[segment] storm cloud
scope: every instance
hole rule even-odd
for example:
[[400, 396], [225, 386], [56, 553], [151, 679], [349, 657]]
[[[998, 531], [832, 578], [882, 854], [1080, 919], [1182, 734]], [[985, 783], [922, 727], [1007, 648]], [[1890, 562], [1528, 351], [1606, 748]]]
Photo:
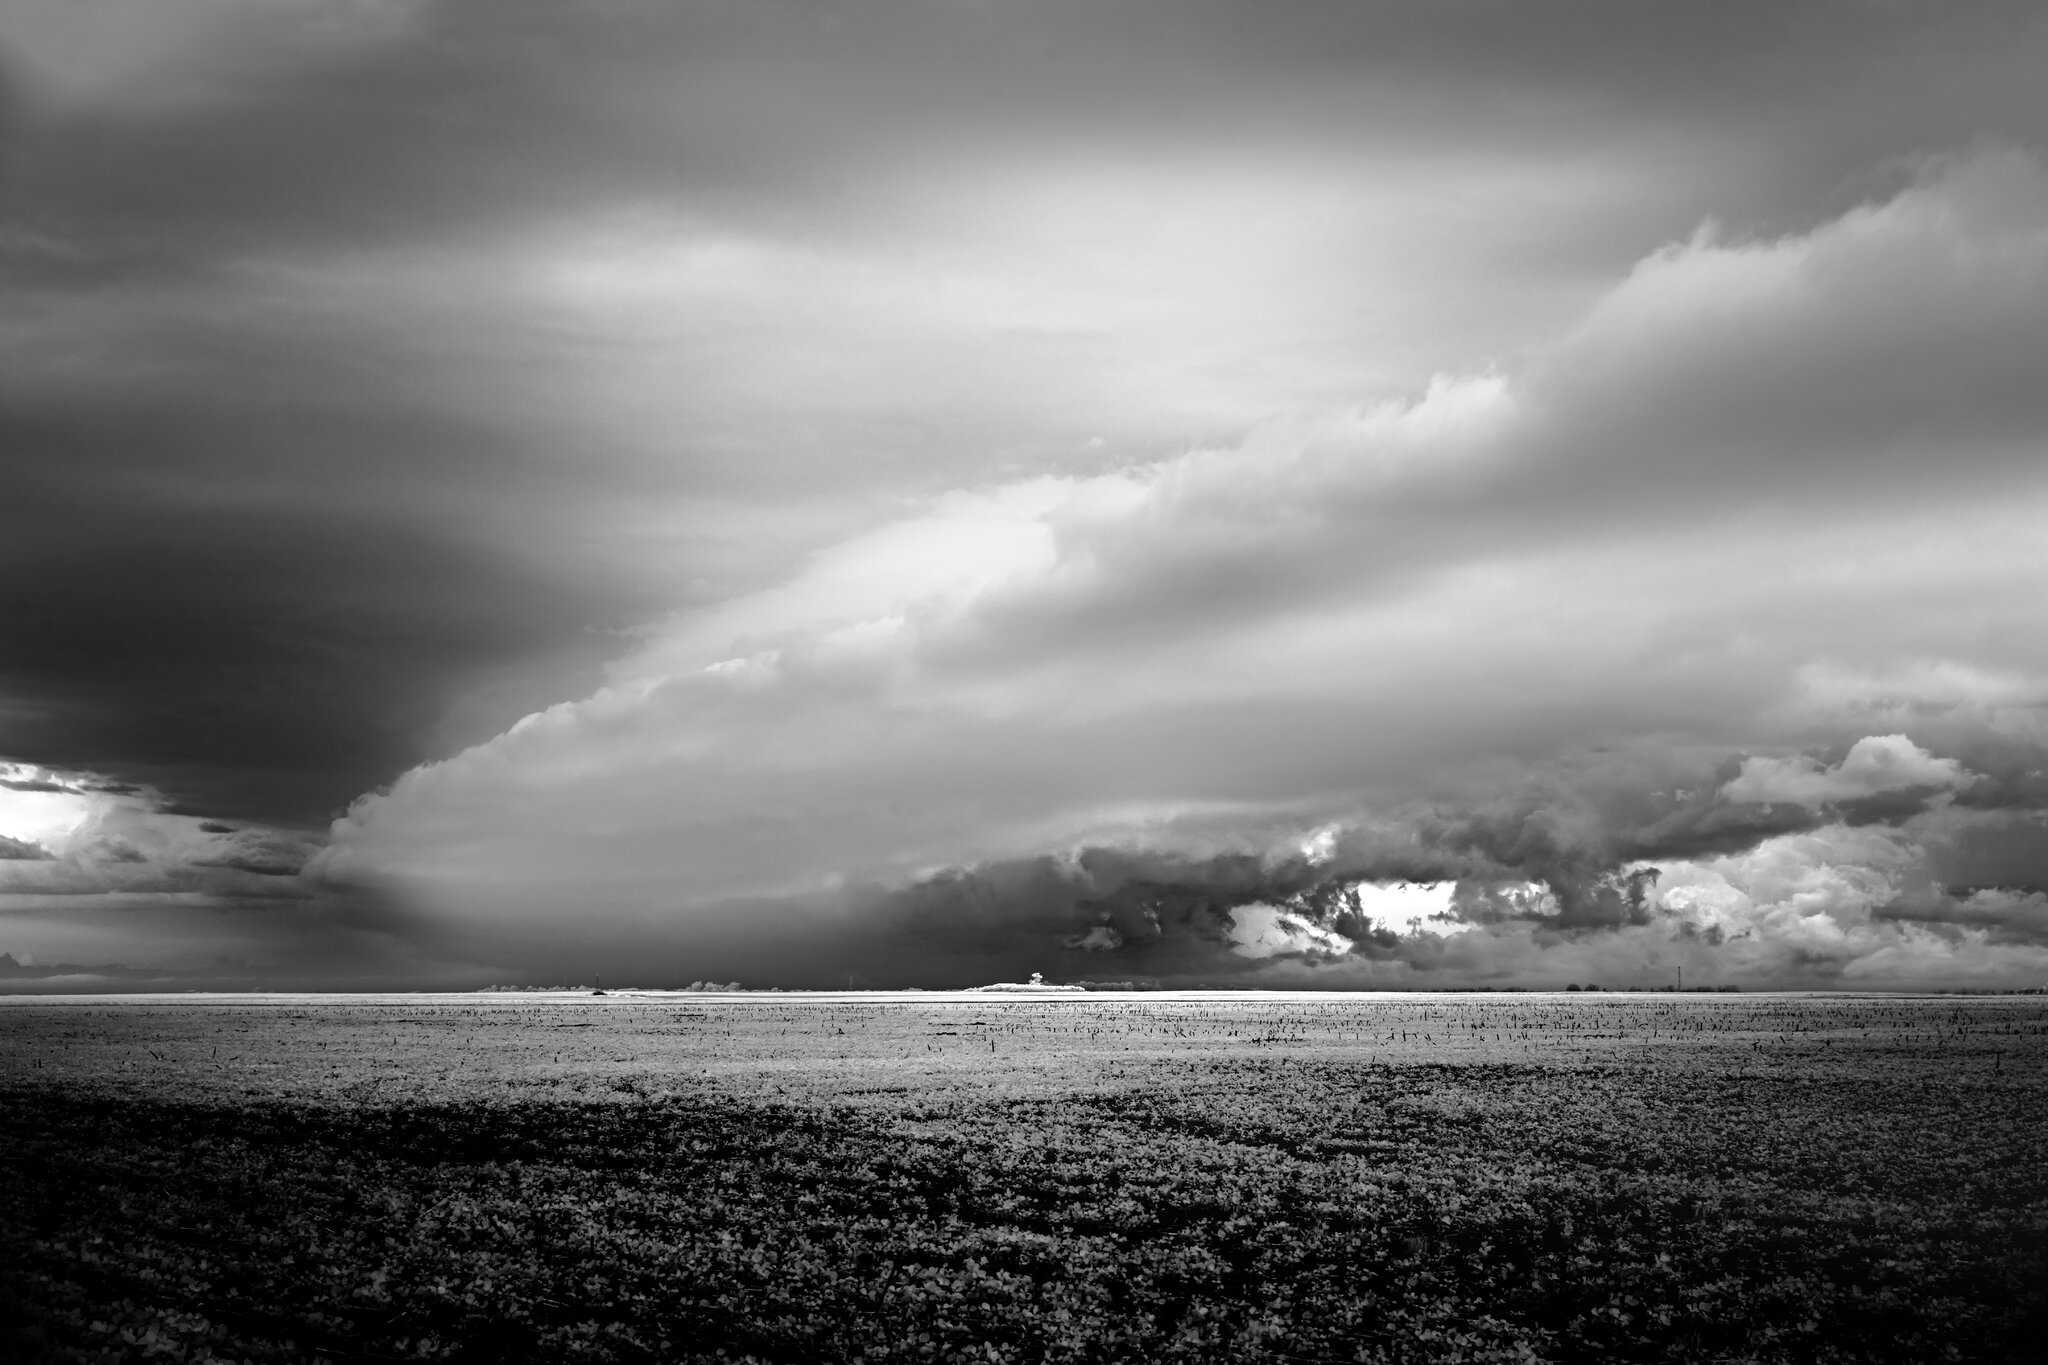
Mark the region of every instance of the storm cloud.
[[1137, 4], [565, 5], [448, 0], [31, 0], [0, 23], [0, 756], [0, 952], [279, 979], [450, 980], [589, 969], [784, 983], [954, 984], [998, 972], [1363, 985], [1726, 972], [1762, 983], [2036, 983], [2048, 663], [2039, 619], [2048, 325], [2048, 24], [2034, 5], [1748, 4]]
[[[635, 924], [693, 926], [700, 906], [914, 880], [922, 870], [1105, 846], [1257, 853], [1425, 796], [1455, 812], [1401, 868], [1359, 865], [1359, 876], [1458, 875], [1461, 856], [1550, 887], [1560, 929], [1649, 922], [1642, 895], [1594, 894], [1598, 877], [1652, 855], [1751, 845], [1838, 818], [1900, 821], [1973, 785], [1975, 775], [1903, 734], [1862, 735], [1858, 710], [1813, 696], [1813, 667], [1874, 672], [1944, 664], [2042, 680], [2037, 636], [1984, 637], [1983, 620], [2026, 613], [2045, 587], [2025, 529], [2045, 512], [2032, 441], [2048, 414], [2012, 357], [2048, 352], [2048, 172], [2027, 152], [1995, 150], [1932, 161], [1909, 187], [1797, 236], [1731, 243], [1706, 230], [1649, 255], [1521, 371], [1439, 378], [1412, 399], [1259, 430], [1241, 442], [1084, 477], [1048, 476], [936, 497], [921, 514], [826, 550], [787, 584], [655, 625], [591, 699], [557, 706], [356, 806], [327, 857], [337, 871], [400, 881], [439, 915], [470, 916], [509, 943], [569, 925], [588, 944], [604, 921], [564, 904], [591, 886]], [[1625, 806], [1680, 787], [1717, 794], [1628, 825]], [[1503, 791], [1556, 791], [1512, 821], [1484, 814]], [[2002, 717], [2012, 745], [2038, 745], [2037, 712]], [[750, 917], [800, 961], [805, 936]], [[1960, 557], [1952, 526], [1966, 518], [1984, 534]], [[1790, 750], [1841, 744], [1832, 763]]]

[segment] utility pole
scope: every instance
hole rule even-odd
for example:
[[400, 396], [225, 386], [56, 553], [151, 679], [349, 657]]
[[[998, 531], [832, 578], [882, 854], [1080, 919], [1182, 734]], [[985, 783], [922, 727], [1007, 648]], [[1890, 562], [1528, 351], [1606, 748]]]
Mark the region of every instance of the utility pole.
[[1683, 973], [1682, 964], [1676, 968], [1677, 974], [1677, 990], [1682, 993], [1683, 989]]

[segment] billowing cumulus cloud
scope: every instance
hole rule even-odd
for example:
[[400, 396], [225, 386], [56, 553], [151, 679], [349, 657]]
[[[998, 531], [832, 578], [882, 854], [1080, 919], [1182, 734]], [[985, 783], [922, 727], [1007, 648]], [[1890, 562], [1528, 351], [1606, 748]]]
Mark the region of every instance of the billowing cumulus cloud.
[[[2044, 677], [2037, 634], [1983, 629], [2026, 613], [2048, 587], [2027, 531], [2048, 509], [2036, 456], [2048, 409], [2029, 358], [2048, 353], [2048, 172], [2026, 151], [1996, 149], [1929, 162], [1910, 186], [1800, 234], [1746, 241], [1707, 228], [1646, 258], [1525, 367], [1436, 380], [1411, 399], [1269, 424], [1241, 441], [1091, 475], [1051, 476], [941, 495], [913, 516], [823, 551], [786, 583], [652, 626], [591, 698], [537, 712], [496, 740], [407, 774], [340, 822], [322, 874], [402, 887], [429, 923], [519, 963], [629, 937], [809, 976], [872, 936], [868, 961], [922, 976], [918, 934], [941, 941], [931, 873], [1116, 848], [1266, 867], [1319, 831], [1353, 879], [1544, 883], [1548, 912], [1512, 915], [1399, 960], [1420, 972], [1485, 972], [1561, 954], [1621, 970], [1631, 949], [1755, 935], [1765, 946], [1737, 959], [1774, 980], [1842, 973], [1879, 954], [1891, 979], [1983, 948], [1968, 936], [1895, 941], [1914, 921], [1873, 919], [1894, 844], [1861, 844], [1871, 863], [1825, 861], [1806, 844], [1831, 809], [1886, 829], [1970, 790], [1977, 772], [1905, 733], [1869, 733], [1852, 706], [1816, 704], [1818, 676]], [[1201, 901], [1215, 963], [1379, 960], [1332, 924], [1290, 915], [1264, 874]], [[1742, 906], [1742, 930], [1671, 911], [1713, 900], [1628, 875], [1647, 858], [1722, 854], [1809, 860], [1811, 889], [1706, 862]], [[1123, 922], [1077, 927], [1033, 892], [976, 892], [1050, 917], [1030, 946], [1088, 954], [1097, 973], [1139, 941]], [[974, 956], [957, 942], [930, 961]]]
[[1866, 737], [1857, 741], [1839, 763], [1829, 768], [1810, 756], [1782, 758], [1760, 757], [1746, 760], [1737, 776], [1721, 787], [1721, 795], [1732, 801], [1772, 803], [1781, 802], [1814, 806], [1921, 788], [1950, 790], [1966, 787], [1978, 779], [1953, 758], [1936, 758], [1902, 734]]

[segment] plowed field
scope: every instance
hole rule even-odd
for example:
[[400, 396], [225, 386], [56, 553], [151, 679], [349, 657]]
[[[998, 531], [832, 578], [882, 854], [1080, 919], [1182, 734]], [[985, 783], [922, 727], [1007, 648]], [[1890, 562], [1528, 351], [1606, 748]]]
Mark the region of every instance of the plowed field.
[[0, 1001], [0, 1245], [6, 1334], [23, 1360], [461, 1360], [2034, 1361], [2048, 1331], [2048, 1001], [2008, 999], [1647, 995], [1233, 996], [1219, 994], [1024, 998], [924, 995], [306, 997]]

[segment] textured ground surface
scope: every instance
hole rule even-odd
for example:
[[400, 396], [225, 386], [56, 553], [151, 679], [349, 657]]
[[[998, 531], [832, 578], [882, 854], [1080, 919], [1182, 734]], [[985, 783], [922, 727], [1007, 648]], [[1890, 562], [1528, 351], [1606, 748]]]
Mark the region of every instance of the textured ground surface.
[[972, 1360], [2031, 1360], [2048, 1326], [2048, 1000], [1636, 995], [1325, 997], [612, 997], [0, 1001], [0, 1328], [24, 1359], [381, 1360], [967, 1359]]

